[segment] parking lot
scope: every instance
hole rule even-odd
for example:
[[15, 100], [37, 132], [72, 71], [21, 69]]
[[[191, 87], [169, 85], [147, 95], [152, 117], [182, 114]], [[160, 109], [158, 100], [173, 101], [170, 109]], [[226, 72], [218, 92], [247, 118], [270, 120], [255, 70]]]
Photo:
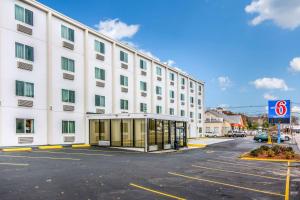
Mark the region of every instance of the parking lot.
[[[239, 138], [234, 140], [212, 145], [205, 148], [158, 154], [126, 151], [118, 149], [103, 148], [77, 149], [65, 148], [61, 150], [35, 150], [31, 152], [13, 153], [0, 153], [0, 200], [13, 199], [108, 199], [241, 199], [285, 199], [287, 193], [289, 199], [300, 199], [300, 164], [292, 163], [289, 168], [286, 163], [247, 161], [239, 160], [239, 155], [250, 150], [259, 144], [253, 142], [251, 138]], [[290, 178], [290, 184], [287, 184], [286, 178]]]

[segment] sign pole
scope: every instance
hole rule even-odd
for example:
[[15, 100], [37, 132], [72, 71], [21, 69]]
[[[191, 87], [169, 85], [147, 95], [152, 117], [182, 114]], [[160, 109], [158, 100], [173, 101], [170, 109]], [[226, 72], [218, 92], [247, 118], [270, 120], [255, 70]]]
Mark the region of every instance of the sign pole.
[[281, 135], [280, 130], [280, 123], [278, 123], [277, 126], [278, 130], [278, 134], [277, 143], [280, 144], [281, 140], [281, 138], [280, 133]]

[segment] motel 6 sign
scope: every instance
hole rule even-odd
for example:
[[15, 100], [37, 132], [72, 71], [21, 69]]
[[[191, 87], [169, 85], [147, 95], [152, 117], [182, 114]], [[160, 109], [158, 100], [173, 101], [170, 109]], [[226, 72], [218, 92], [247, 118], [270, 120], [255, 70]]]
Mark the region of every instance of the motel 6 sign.
[[284, 124], [288, 124], [290, 123], [291, 113], [291, 106], [290, 100], [271, 100], [273, 101], [268, 101], [268, 113], [269, 123], [274, 124], [279, 124], [277, 123]]

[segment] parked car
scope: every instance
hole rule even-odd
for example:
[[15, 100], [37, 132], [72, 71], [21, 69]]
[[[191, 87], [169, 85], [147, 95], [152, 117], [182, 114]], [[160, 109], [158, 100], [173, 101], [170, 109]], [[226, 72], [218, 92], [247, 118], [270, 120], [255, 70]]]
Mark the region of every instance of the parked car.
[[213, 132], [206, 132], [205, 135], [205, 137], [217, 137], [217, 134]]
[[[291, 136], [292, 135], [286, 134], [281, 132], [281, 136], [280, 134], [281, 138], [281, 140], [286, 141], [290, 141], [292, 139]], [[272, 132], [272, 136], [273, 134], [275, 138], [276, 137], [277, 139], [277, 134], [279, 133], [276, 132]]]
[[234, 131], [233, 133], [233, 131], [229, 131], [227, 135], [229, 137], [246, 137], [246, 133], [241, 131], [239, 132]]
[[264, 132], [262, 132], [254, 136], [254, 140], [258, 142], [267, 142], [268, 140], [268, 134]]

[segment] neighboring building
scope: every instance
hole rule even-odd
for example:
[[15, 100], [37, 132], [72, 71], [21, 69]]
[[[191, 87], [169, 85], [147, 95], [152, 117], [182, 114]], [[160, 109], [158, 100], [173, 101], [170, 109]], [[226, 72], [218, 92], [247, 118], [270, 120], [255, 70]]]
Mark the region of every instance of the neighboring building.
[[176, 142], [185, 146], [187, 137], [198, 137], [202, 132], [204, 111], [204, 83], [180, 71], [170, 67], [130, 47], [108, 37], [33, 0], [1, 0], [0, 15], [0, 146], [11, 146], [86, 143], [114, 146], [142, 147], [146, 151], [172, 148]]
[[218, 109], [216, 110], [207, 110], [205, 113], [205, 135], [209, 136], [210, 135], [222, 136], [226, 135], [229, 131], [240, 131], [245, 129], [244, 123], [241, 115], [234, 114], [229, 115], [224, 113], [223, 110]]

